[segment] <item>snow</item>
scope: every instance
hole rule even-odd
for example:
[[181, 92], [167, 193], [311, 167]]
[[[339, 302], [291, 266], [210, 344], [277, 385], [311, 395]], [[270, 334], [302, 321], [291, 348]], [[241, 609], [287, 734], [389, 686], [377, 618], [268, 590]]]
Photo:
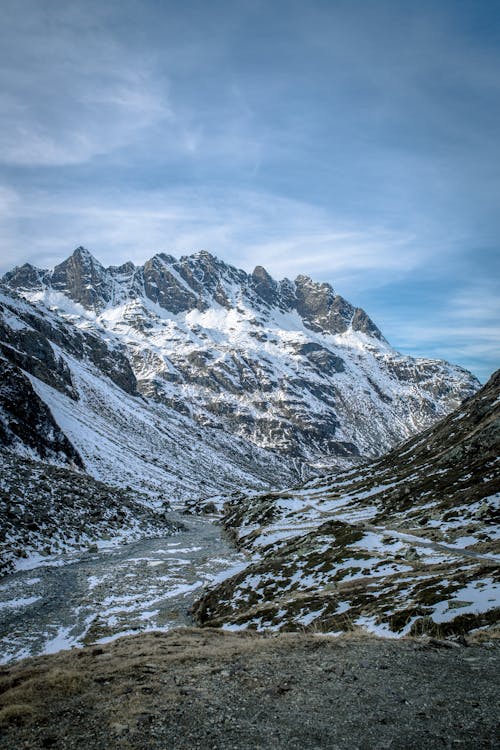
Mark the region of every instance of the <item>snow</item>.
[[355, 620], [355, 624], [370, 633], [383, 638], [399, 638], [404, 633], [394, 633], [387, 623], [379, 623], [377, 616], [360, 616]]
[[61, 627], [56, 635], [51, 639], [46, 641], [44, 645], [44, 653], [49, 654], [54, 654], [62, 650], [66, 650], [76, 645], [76, 639], [71, 636], [72, 626], [68, 626], [66, 627]]
[[[232, 304], [229, 310], [216, 302], [208, 286], [200, 293], [208, 309], [173, 314], [147, 297], [141, 284], [141, 268], [119, 275], [115, 269], [107, 270], [98, 265], [102, 288], [111, 289], [111, 301], [97, 314], [47, 286], [41, 291], [25, 292], [28, 297], [53, 308], [77, 325], [104, 338], [111, 348], [124, 345], [128, 350], [137, 377], [148, 380], [170, 397], [185, 402], [199, 423], [212, 419], [206, 410], [207, 401], [214, 399], [232, 405], [236, 414], [263, 421], [264, 427], [246, 428], [243, 420], [237, 431], [246, 439], [263, 448], [289, 447], [286, 429], [271, 433], [264, 424], [272, 417], [294, 424], [286, 415], [290, 409], [306, 421], [319, 417], [327, 423], [330, 415], [341, 421], [334, 438], [354, 442], [367, 456], [391, 446], [398, 440], [429, 424], [429, 415], [420, 407], [424, 400], [432, 398], [438, 415], [449, 408], [449, 397], [437, 398], [432, 396], [434, 382], [440, 384], [444, 375], [463, 382], [464, 374], [445, 365], [401, 356], [385, 342], [353, 330], [337, 335], [310, 330], [295, 310], [265, 309], [256, 304], [252, 279], [240, 271], [214, 260], [214, 268], [220, 287]], [[307, 358], [297, 353], [301, 345], [309, 342], [319, 344], [344, 361], [345, 373], [317, 373]], [[205, 256], [185, 258], [180, 261], [158, 255], [152, 261], [168, 270], [181, 290], [199, 296], [199, 289], [191, 287], [179, 271], [182, 266], [201, 278]], [[186, 367], [188, 356], [192, 353], [211, 356], [209, 370], [224, 377], [221, 392], [215, 393], [199, 382], [197, 366]], [[399, 380], [391, 374], [389, 366], [394, 361], [421, 375], [422, 368], [432, 363], [432, 373], [427, 380]], [[306, 458], [313, 461], [324, 455], [328, 446], [312, 440], [302, 440], [301, 448]], [[337, 403], [333, 409], [314, 393], [314, 385], [330, 384]], [[394, 399], [389, 406], [374, 390], [372, 383]], [[259, 363], [261, 370], [258, 375], [245, 365], [248, 360]], [[253, 380], [252, 390], [244, 386], [236, 361], [247, 379]], [[222, 416], [220, 420], [224, 430], [235, 428]], [[300, 380], [307, 385], [298, 390], [292, 384]], [[96, 455], [92, 454], [92, 470], [96, 470]], [[174, 375], [174, 379], [165, 379], [166, 374]], [[197, 429], [193, 424], [187, 431]]]
[[36, 596], [31, 596], [33, 597], [28, 597], [0, 602], [0, 609], [19, 609], [30, 606], [32, 604], [38, 601], [40, 601], [40, 597]]
[[500, 606], [500, 584], [489, 578], [486, 578], [469, 584], [454, 592], [451, 598], [433, 605], [433, 610], [432, 617], [435, 622], [447, 622], [453, 619], [458, 615], [469, 614], [479, 614]]
[[[310, 435], [316, 425], [339, 423], [329, 437], [355, 443], [363, 455], [374, 455], [425, 426], [452, 406], [454, 395], [436, 396], [446, 378], [457, 393], [468, 382], [465, 373], [446, 364], [402, 357], [385, 342], [350, 329], [338, 336], [309, 329], [297, 313], [255, 305], [253, 288], [248, 276], [219, 263], [220, 286], [233, 305], [228, 309], [216, 303], [207, 286], [200, 295], [207, 308], [173, 314], [137, 291], [132, 275], [118, 275], [99, 267], [104, 285], [111, 290], [111, 301], [97, 314], [48, 287], [30, 296], [40, 304], [38, 313], [57, 326], [64, 319], [98, 336], [112, 352], [123, 346], [145, 393], [156, 393], [158, 400], [127, 394], [86, 359], [80, 360], [54, 345], [54, 352], [66, 362], [79, 397], [76, 401], [30, 375], [31, 383], [82, 456], [88, 472], [98, 479], [138, 491], [142, 503], [158, 509], [168, 500], [179, 506], [184, 499], [200, 494], [218, 499], [235, 487], [262, 490], [301, 476], [303, 459], [318, 462], [328, 451], [328, 442]], [[357, 492], [350, 487], [357, 477], [346, 474], [341, 496], [329, 497], [327, 488], [315, 486], [274, 498], [278, 520], [260, 529], [256, 524], [244, 525], [240, 533], [258, 559], [258, 552], [311, 532], [330, 519], [362, 525], [378, 514], [377, 503], [398, 484], [384, 481]], [[388, 532], [395, 538], [388, 544], [382, 534], [365, 528], [362, 540], [345, 548], [345, 559], [326, 572], [311, 571], [298, 564], [290, 585], [314, 589], [340, 574], [343, 583], [369, 576], [381, 580], [413, 571], [413, 567], [390, 557], [412, 543], [426, 564], [449, 559], [446, 550], [465, 548], [478, 541], [466, 531], [452, 545], [438, 548], [412, 534]], [[169, 587], [165, 594], [152, 589], [141, 601], [140, 619], [148, 622], [157, 618], [160, 599], [183, 599], [201, 588], [243, 571], [249, 561], [239, 561], [221, 572], [207, 571], [186, 584], [174, 578], [190, 565], [182, 556], [196, 557], [202, 547], [181, 545], [169, 561], [171, 569], [165, 574], [162, 558], [133, 556], [128, 563], [156, 575], [156, 584]], [[102, 599], [101, 612], [114, 627], [124, 629], [119, 613], [137, 611], [136, 594], [112, 594]], [[299, 352], [302, 344], [317, 343], [344, 362], [345, 372], [318, 372], [311, 361]], [[303, 419], [305, 436], [292, 446], [298, 458], [290, 461], [265, 449], [290, 449], [290, 434]], [[118, 538], [97, 541], [96, 560], [136, 534], [133, 528]], [[198, 295], [169, 260], [156, 255], [154, 263], [163, 264], [183, 291]], [[277, 577], [247, 576], [240, 588], [262, 589]], [[62, 560], [44, 560], [33, 558], [19, 562], [19, 568], [64, 564]], [[71, 630], [62, 626], [49, 643], [70, 644]], [[93, 574], [87, 580], [88, 590], [96, 594], [103, 588], [104, 578]], [[8, 322], [15, 331], [25, 323], [9, 312]], [[318, 613], [302, 613], [302, 625], [309, 625]], [[459, 528], [461, 521], [445, 524], [438, 520], [434, 525], [448, 529]], [[318, 385], [328, 388], [333, 403], [318, 394]], [[192, 257], [186, 261], [198, 279], [200, 269]], [[379, 628], [375, 618], [364, 618], [365, 628]], [[399, 365], [407, 369], [408, 379], [393, 374]], [[172, 406], [177, 400], [189, 414], [180, 413]], [[123, 578], [136, 575], [123, 569]], [[390, 404], [379, 393], [390, 395]]]
[[458, 548], [465, 548], [477, 544], [479, 540], [473, 536], [462, 536], [454, 540], [453, 545], [449, 545]]
[[[384, 532], [380, 534], [372, 532], [367, 532], [359, 542], [355, 543], [355, 547], [361, 547], [367, 550], [380, 552], [384, 554], [391, 553], [404, 547], [403, 543], [392, 537], [390, 532]], [[390, 541], [384, 541], [384, 536], [386, 539], [390, 538]]]

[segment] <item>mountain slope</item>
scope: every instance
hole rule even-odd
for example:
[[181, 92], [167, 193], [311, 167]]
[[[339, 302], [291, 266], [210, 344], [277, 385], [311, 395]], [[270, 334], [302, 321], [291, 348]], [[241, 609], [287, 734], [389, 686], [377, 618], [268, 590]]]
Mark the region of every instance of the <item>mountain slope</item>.
[[0, 448], [0, 577], [27, 564], [31, 567], [39, 565], [51, 555], [81, 550], [85, 551], [95, 543], [112, 537], [114, 542], [147, 537], [165, 536], [177, 530], [180, 526], [168, 519], [168, 506], [153, 509], [147, 496], [110, 486], [95, 480], [82, 472], [16, 455], [11, 451]]
[[291, 481], [301, 475], [294, 462], [217, 429], [199, 426], [190, 416], [153, 399], [148, 399], [138, 393], [137, 382], [120, 341], [113, 337], [101, 337], [64, 319], [40, 303], [34, 306], [5, 287], [0, 293], [0, 439], [2, 444], [18, 454], [76, 468], [83, 468], [98, 480], [148, 493], [154, 501], [178, 500], [188, 497], [232, 491], [235, 486], [262, 488]]
[[[125, 357], [133, 372], [138, 393], [170, 410], [169, 414], [190, 419], [210, 442], [215, 430], [251, 446], [281, 454], [285, 474], [299, 476], [304, 464], [319, 466], [340, 465], [359, 456], [376, 456], [444, 415], [475, 391], [479, 384], [466, 370], [446, 363], [402, 356], [393, 350], [364, 311], [351, 305], [327, 284], [314, 282], [305, 276], [275, 282], [261, 266], [249, 275], [203, 252], [179, 259], [160, 253], [140, 267], [130, 263], [105, 269], [88, 251], [80, 248], [52, 271], [37, 269], [27, 264], [4, 275], [4, 283], [33, 302], [51, 309], [56, 316]], [[75, 436], [77, 449], [83, 449]]]
[[386, 635], [423, 632], [458, 633], [498, 622], [500, 602], [499, 510], [500, 502], [499, 451], [500, 442], [500, 371], [473, 397], [431, 429], [410, 440], [378, 461], [334, 477], [313, 480], [300, 488], [228, 502], [224, 510], [224, 525], [240, 547], [253, 556], [246, 570], [219, 585], [198, 603], [195, 614], [200, 622], [213, 625], [283, 629], [315, 629], [326, 632], [347, 630], [357, 625]]

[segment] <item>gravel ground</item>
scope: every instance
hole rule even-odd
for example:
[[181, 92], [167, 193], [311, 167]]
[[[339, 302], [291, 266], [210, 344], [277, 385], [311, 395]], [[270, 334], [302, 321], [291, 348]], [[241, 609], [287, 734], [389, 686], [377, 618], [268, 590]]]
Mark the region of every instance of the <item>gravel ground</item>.
[[447, 645], [435, 640], [384, 640], [353, 634], [338, 638], [309, 635], [264, 636], [249, 632], [229, 633], [218, 630], [186, 628], [164, 633], [152, 633], [120, 639], [104, 646], [94, 646], [26, 660], [0, 671], [0, 748], [11, 750], [42, 748], [100, 750], [260, 750], [371, 749], [497, 748], [500, 743], [498, 728], [498, 683], [500, 648], [498, 641], [466, 645]]

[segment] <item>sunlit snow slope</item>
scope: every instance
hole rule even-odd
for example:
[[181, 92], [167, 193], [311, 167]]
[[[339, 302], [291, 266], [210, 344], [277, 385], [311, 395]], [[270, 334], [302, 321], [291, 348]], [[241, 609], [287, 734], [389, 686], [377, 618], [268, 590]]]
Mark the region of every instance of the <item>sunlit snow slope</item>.
[[233, 491], [241, 487], [261, 488], [285, 482], [298, 475], [293, 462], [218, 429], [198, 425], [189, 414], [184, 414], [160, 401], [142, 396], [138, 391], [135, 377], [118, 340], [101, 337], [65, 321], [42, 305], [34, 306], [5, 289], [0, 295], [0, 362], [2, 369], [0, 392], [0, 442], [15, 453], [31, 458], [42, 459], [74, 469], [83, 468], [98, 480], [148, 493], [154, 502], [175, 502], [187, 497]]

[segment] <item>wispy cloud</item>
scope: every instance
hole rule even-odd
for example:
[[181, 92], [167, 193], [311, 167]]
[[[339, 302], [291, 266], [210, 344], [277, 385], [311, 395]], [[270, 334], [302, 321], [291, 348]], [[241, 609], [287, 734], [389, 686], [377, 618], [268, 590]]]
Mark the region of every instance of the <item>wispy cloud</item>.
[[417, 318], [395, 316], [388, 312], [386, 316], [386, 322], [392, 342], [403, 350], [418, 356], [430, 356], [447, 359], [452, 362], [459, 362], [473, 370], [478, 377], [484, 381], [500, 366], [500, 304], [498, 295], [492, 284], [462, 288], [455, 292], [443, 292], [439, 301], [431, 306], [421, 306]]
[[3, 114], [0, 123], [0, 161], [5, 164], [27, 166], [59, 166], [79, 164], [127, 144], [138, 132], [171, 118], [172, 114], [165, 80], [160, 87], [147, 55], [137, 56], [104, 27], [99, 24], [103, 15], [96, 10], [96, 15], [81, 13], [74, 4], [65, 6], [27, 2], [23, 13], [16, 4], [7, 1], [3, 10], [3, 29], [0, 33], [4, 61], [0, 75]]
[[[77, 201], [70, 195], [63, 195], [55, 202], [52, 195], [41, 193], [20, 195], [8, 190], [0, 191], [0, 205], [6, 204], [2, 230], [5, 243], [13, 249], [1, 260], [4, 269], [20, 256], [20, 250], [29, 238], [29, 252], [26, 257], [45, 265], [47, 250], [52, 258], [55, 248], [62, 254], [69, 252], [75, 244], [84, 243], [106, 258], [117, 257], [141, 261], [160, 249], [184, 254], [206, 247], [225, 259], [250, 270], [257, 264], [263, 264], [277, 277], [307, 272], [314, 275], [334, 275], [339, 279], [355, 276], [375, 284], [374, 274], [383, 274], [385, 279], [406, 274], [423, 262], [423, 253], [416, 249], [413, 237], [369, 226], [355, 230], [341, 226], [326, 212], [306, 203], [268, 194], [219, 191], [189, 193], [185, 191], [108, 193], [96, 192]], [[38, 226], [37, 238], [32, 236], [33, 225]]]

